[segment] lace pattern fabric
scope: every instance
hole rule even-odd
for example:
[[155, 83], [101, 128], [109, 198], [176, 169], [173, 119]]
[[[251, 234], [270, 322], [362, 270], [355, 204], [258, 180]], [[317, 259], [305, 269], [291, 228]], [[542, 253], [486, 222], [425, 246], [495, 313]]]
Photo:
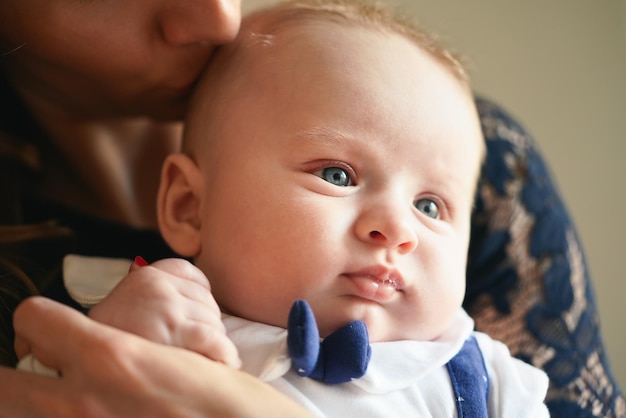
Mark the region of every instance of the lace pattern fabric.
[[513, 355], [545, 370], [551, 379], [546, 402], [553, 417], [626, 417], [626, 403], [612, 375], [600, 335], [597, 310], [583, 252], [574, 227], [536, 145], [530, 135], [503, 110], [487, 100], [476, 99], [487, 147], [487, 155], [477, 193], [468, 261], [468, 287], [465, 307], [475, 320], [478, 329], [507, 344]]

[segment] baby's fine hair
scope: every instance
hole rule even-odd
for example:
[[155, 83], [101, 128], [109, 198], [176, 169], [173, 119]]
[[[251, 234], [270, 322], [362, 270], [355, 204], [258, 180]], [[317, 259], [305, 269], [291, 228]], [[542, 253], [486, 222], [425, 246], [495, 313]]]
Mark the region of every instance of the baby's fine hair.
[[435, 33], [425, 30], [412, 20], [394, 12], [388, 7], [383, 4], [362, 0], [287, 0], [279, 3], [272, 7], [260, 10], [250, 15], [247, 19], [254, 19], [261, 14], [267, 19], [262, 27], [263, 31], [242, 33], [243, 38], [250, 37], [254, 38], [258, 41], [271, 44], [271, 35], [284, 27], [311, 21], [316, 21], [320, 20], [334, 22], [343, 25], [353, 25], [385, 33], [394, 33], [405, 37], [430, 54], [438, 61], [446, 67], [461, 81], [469, 84], [469, 78], [463, 64], [462, 58], [442, 44]]

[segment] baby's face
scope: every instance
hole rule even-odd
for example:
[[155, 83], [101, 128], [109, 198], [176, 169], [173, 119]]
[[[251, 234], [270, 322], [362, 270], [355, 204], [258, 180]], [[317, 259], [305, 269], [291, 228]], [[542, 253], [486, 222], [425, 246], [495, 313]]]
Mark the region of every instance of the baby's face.
[[448, 70], [401, 36], [383, 35], [362, 29], [315, 25], [290, 28], [254, 53], [254, 68], [221, 105], [221, 119], [205, 129], [218, 135], [206, 140], [198, 162], [205, 182], [201, 205], [202, 249], [195, 262], [209, 277], [214, 295], [225, 312], [285, 328], [288, 310], [296, 299], [306, 299], [314, 311], [323, 336], [354, 319], [366, 321], [372, 341], [407, 339], [433, 339], [446, 328], [464, 298], [465, 268], [473, 194], [480, 163], [482, 136], [470, 93]]

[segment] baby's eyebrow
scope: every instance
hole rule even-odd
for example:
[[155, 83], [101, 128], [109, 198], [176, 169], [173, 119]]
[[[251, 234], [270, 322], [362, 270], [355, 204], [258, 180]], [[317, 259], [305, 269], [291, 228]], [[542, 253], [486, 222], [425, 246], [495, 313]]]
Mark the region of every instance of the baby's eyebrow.
[[298, 131], [293, 137], [307, 141], [314, 141], [318, 143], [324, 143], [329, 146], [336, 146], [354, 141], [354, 137], [338, 129], [321, 126], [314, 127]]

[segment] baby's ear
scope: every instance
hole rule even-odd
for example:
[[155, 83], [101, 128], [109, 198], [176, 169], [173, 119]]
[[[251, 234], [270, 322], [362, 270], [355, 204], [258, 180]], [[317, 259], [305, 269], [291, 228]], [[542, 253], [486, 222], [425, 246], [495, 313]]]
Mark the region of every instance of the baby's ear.
[[202, 178], [198, 167], [192, 159], [183, 153], [177, 153], [168, 156], [165, 161], [162, 170], [157, 202], [157, 212], [159, 228], [165, 240], [175, 252], [184, 257], [193, 257], [199, 255], [201, 248], [201, 233], [200, 202], [202, 190]]

